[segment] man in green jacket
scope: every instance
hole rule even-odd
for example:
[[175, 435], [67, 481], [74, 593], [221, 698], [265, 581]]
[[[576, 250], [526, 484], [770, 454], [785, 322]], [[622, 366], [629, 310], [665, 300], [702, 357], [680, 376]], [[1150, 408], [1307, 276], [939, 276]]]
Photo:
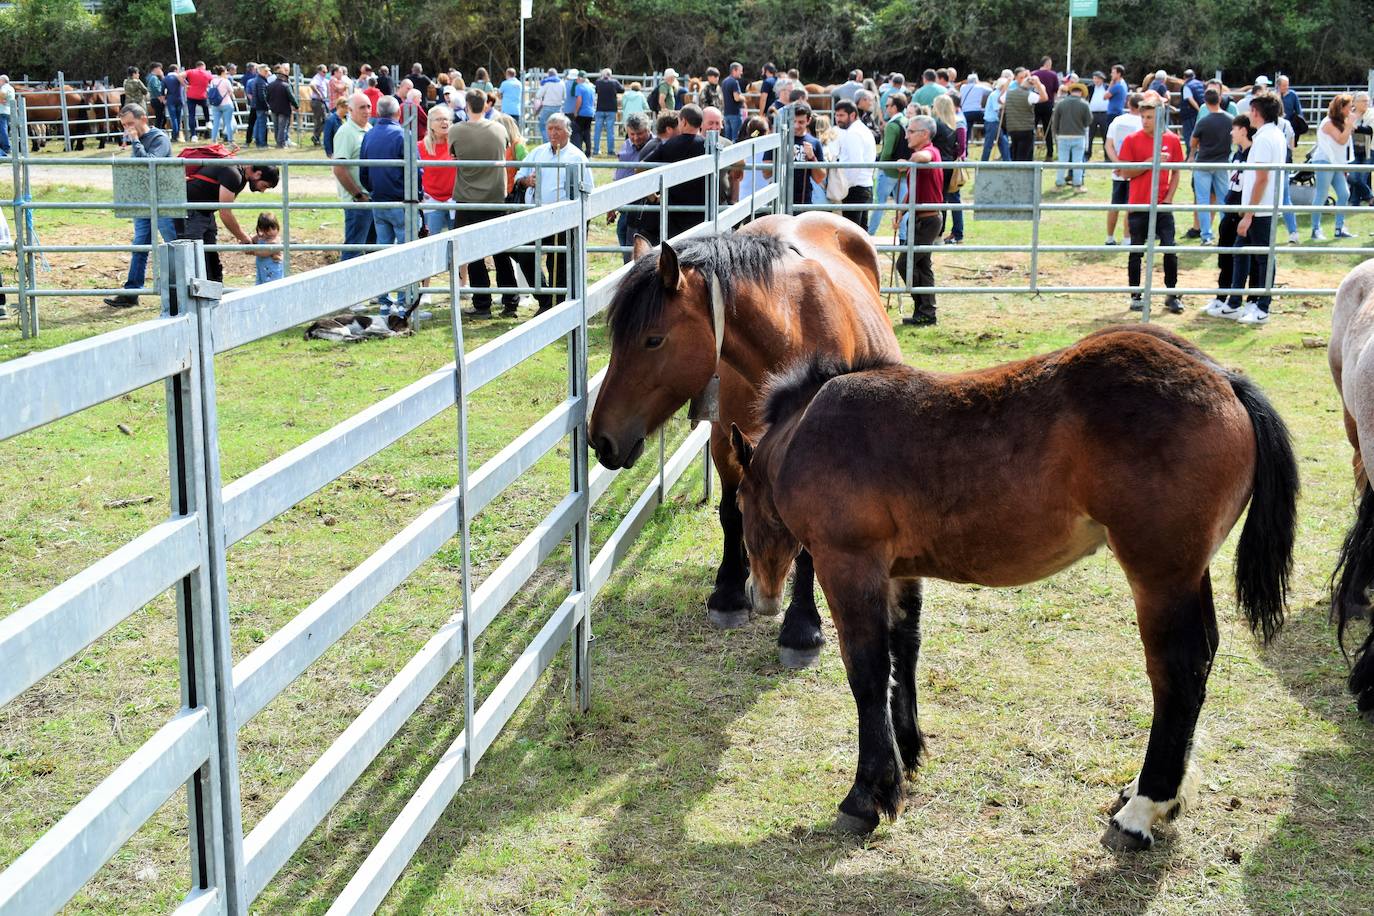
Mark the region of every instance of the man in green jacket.
[[[1092, 123], [1092, 112], [1086, 97], [1088, 88], [1080, 82], [1073, 82], [1068, 88], [1068, 94], [1055, 105], [1051, 118], [1050, 129], [1057, 143], [1060, 162], [1084, 162], [1087, 133]], [[1084, 169], [1061, 169], [1056, 173], [1056, 188], [1065, 188], [1066, 176], [1071, 180], [1076, 193], [1084, 193]]]
[[1014, 86], [1006, 92], [1002, 112], [1002, 126], [1009, 136], [1013, 161], [1029, 161], [1033, 159], [1035, 140], [1035, 104], [1049, 100], [1048, 93], [1037, 77], [1023, 68], [1016, 69]]
[[[904, 113], [909, 101], [904, 92], [894, 91], [888, 95], [885, 108], [886, 120], [878, 160], [888, 162], [909, 158], [910, 152], [905, 139], [907, 120]], [[873, 203], [878, 204], [886, 203], [889, 198], [896, 200], [903, 172], [900, 168], [879, 168]], [[870, 236], [876, 236], [886, 211], [875, 208], [870, 211], [868, 230]]]

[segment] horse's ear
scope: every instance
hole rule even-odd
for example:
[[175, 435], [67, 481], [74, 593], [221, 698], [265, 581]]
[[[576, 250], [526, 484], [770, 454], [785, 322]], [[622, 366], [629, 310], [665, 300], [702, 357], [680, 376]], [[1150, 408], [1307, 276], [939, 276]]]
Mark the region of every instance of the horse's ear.
[[755, 446], [733, 421], [731, 427], [731, 443], [734, 454], [741, 467], [747, 471], [749, 469]]
[[632, 259], [637, 261], [652, 250], [653, 244], [650, 240], [641, 234], [636, 233], [633, 240], [632, 247]]
[[676, 252], [669, 243], [665, 241], [661, 245], [658, 264], [660, 278], [665, 289], [669, 291], [675, 291], [680, 287], [681, 277], [678, 258]]

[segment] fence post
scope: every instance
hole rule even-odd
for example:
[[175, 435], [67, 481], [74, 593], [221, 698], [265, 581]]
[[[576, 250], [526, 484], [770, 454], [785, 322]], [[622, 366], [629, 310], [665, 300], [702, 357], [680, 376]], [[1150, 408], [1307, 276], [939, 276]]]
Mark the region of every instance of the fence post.
[[457, 461], [459, 497], [457, 503], [460, 562], [460, 610], [463, 633], [464, 685], [464, 733], [465, 743], [463, 773], [465, 780], [472, 775], [475, 746], [475, 697], [473, 651], [470, 522], [468, 451], [468, 422], [466, 398], [468, 382], [463, 329], [461, 318], [461, 292], [460, 269], [462, 264], [456, 239], [448, 244], [449, 285], [451, 290], [451, 322], [453, 341], [457, 447]]
[[282, 196], [281, 242], [282, 246], [283, 277], [291, 274], [290, 218], [290, 194], [289, 163], [283, 161], [280, 174], [281, 182], [280, 192]]
[[[404, 129], [406, 140], [405, 152], [404, 183], [405, 201], [404, 205], [405, 233], [403, 237], [405, 241], [413, 241], [418, 238], [419, 228], [417, 217], [419, 196], [417, 158], [418, 153], [416, 132], [417, 120], [417, 110], [412, 107], [405, 110]], [[408, 307], [407, 322], [412, 328], [416, 327], [419, 313], [420, 288], [416, 283], [405, 289], [403, 294]]]
[[235, 708], [223, 531], [213, 347], [210, 317], [223, 285], [206, 280], [203, 242], [179, 241], [165, 246], [162, 259], [169, 267], [158, 279], [165, 317], [190, 314], [198, 326], [191, 368], [167, 381], [170, 483], [174, 514], [201, 516], [201, 563], [176, 586], [183, 704], [189, 708], [206, 707], [214, 724], [214, 745], [208, 760], [192, 777], [188, 785], [189, 840], [193, 886], [202, 890], [217, 888], [224, 896], [226, 913], [241, 914], [247, 911], [238, 886], [243, 857]]
[[65, 78], [63, 70], [57, 72], [57, 90], [62, 126], [64, 147], [64, 151], [70, 152], [72, 147], [68, 112], [65, 88]]
[[1033, 172], [1032, 197], [1032, 213], [1030, 265], [1030, 274], [1029, 283], [1030, 291], [1033, 296], [1038, 296], [1038, 276], [1039, 232], [1041, 216], [1041, 207], [1043, 196], [1043, 181], [1044, 173], [1041, 165], [1032, 159], [1031, 165]]
[[[1159, 116], [1159, 109], [1156, 109], [1151, 164], [1150, 196], [1147, 223], [1146, 249], [1144, 259], [1141, 322], [1148, 323], [1150, 319], [1152, 285], [1158, 210], [1158, 190], [1161, 177], [1160, 171], [1164, 122]], [[1128, 238], [1131, 212], [1128, 210]]]
[[15, 95], [15, 116], [11, 118], [11, 130], [12, 134], [11, 157], [14, 204], [14, 227], [13, 232], [16, 257], [16, 303], [22, 338], [27, 339], [36, 335], [33, 318], [30, 312], [32, 298], [26, 294], [31, 278], [31, 266], [26, 253], [28, 234], [27, 212], [23, 206], [28, 196], [28, 151], [25, 102], [22, 96]]
[[587, 430], [589, 389], [588, 384], [588, 320], [587, 307], [588, 239], [587, 188], [584, 181], [589, 179], [580, 163], [567, 166], [569, 195], [579, 202], [580, 212], [576, 228], [566, 234], [569, 296], [576, 296], [580, 317], [579, 325], [571, 332], [569, 344], [569, 396], [577, 400], [576, 418], [570, 437], [570, 471], [572, 491], [581, 495], [581, 517], [572, 529], [571, 589], [582, 596], [577, 610], [570, 648], [569, 698], [574, 714], [586, 714], [590, 707], [589, 645], [591, 629], [590, 618], [591, 603], [587, 591], [590, 579], [590, 504]]
[[[1277, 248], [1276, 243], [1280, 213], [1280, 204], [1288, 187], [1288, 181], [1285, 169], [1281, 167], [1273, 173], [1275, 178], [1274, 199], [1271, 209], [1271, 222], [1268, 245], [1265, 284], [1266, 295], [1272, 297], [1273, 285], [1276, 275], [1276, 266]], [[1314, 204], [1319, 203], [1314, 200]]]
[[[713, 233], [720, 233], [720, 208], [721, 198], [720, 175], [720, 136], [718, 132], [709, 132], [706, 137], [706, 151], [713, 159], [713, 166], [708, 183], [708, 211]], [[712, 496], [712, 462], [709, 439], [703, 446], [702, 457], [703, 489], [703, 503], [709, 504]]]

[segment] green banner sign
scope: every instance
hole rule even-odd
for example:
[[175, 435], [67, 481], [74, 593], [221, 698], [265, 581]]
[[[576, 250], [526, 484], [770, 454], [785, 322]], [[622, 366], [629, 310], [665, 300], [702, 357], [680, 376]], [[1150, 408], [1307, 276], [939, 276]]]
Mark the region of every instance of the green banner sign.
[[1098, 0], [1070, 0], [1070, 16], [1080, 18], [1096, 17], [1098, 13]]
[[196, 9], [193, 0], [172, 0], [172, 9], [173, 15], [186, 14], [196, 13]]

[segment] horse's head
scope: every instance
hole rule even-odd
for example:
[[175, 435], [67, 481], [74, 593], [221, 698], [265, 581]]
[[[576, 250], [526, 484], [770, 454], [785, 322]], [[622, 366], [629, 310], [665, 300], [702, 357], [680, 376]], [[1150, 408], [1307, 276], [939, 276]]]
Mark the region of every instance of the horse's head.
[[654, 253], [645, 239], [636, 237], [633, 267], [618, 289], [608, 315], [612, 346], [609, 366], [589, 423], [589, 441], [601, 464], [612, 469], [632, 466], [643, 450], [646, 436], [664, 423], [676, 410], [707, 387], [716, 371], [718, 349], [713, 322], [712, 283], [701, 271], [680, 265], [676, 251], [666, 242]]
[[737, 504], [742, 516], [745, 547], [749, 558], [750, 575], [747, 587], [755, 613], [771, 616], [781, 609], [784, 585], [789, 571], [800, 550], [800, 543], [781, 520], [773, 498], [773, 484], [769, 470], [771, 445], [779, 436], [765, 434], [757, 448], [732, 422], [731, 427], [731, 443], [735, 458], [745, 472], [737, 491]]

